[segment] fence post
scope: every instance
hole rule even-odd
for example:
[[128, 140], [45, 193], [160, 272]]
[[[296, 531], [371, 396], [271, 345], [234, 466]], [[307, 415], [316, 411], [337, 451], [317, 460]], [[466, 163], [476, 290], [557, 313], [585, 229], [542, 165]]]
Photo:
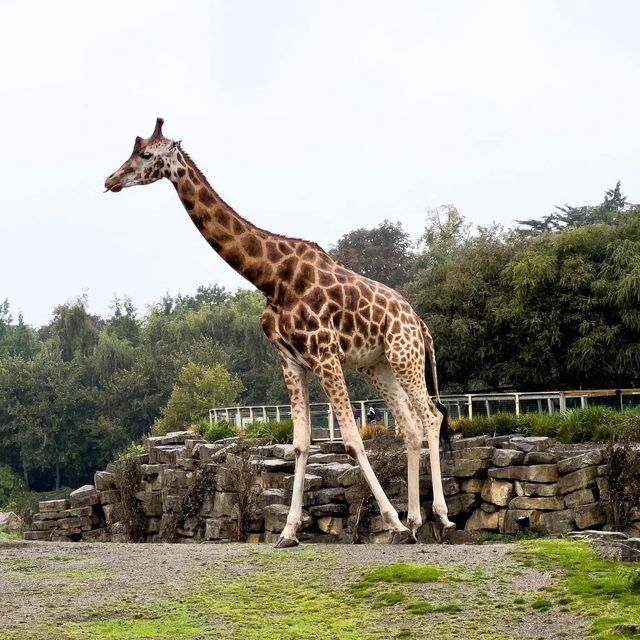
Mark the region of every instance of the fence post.
[[473, 419], [473, 415], [472, 398], [471, 393], [467, 395], [468, 406], [467, 411], [468, 415], [468, 419], [471, 420]]
[[514, 395], [515, 403], [515, 415], [518, 416], [520, 415], [520, 398], [519, 393], [515, 393]]
[[621, 389], [617, 389], [615, 390], [616, 402], [616, 410], [620, 413], [623, 409], [623, 404], [622, 391]]
[[565, 392], [561, 391], [559, 395], [559, 408], [560, 412], [565, 412], [566, 410], [566, 399]]
[[329, 435], [329, 439], [333, 442], [335, 438], [334, 431], [334, 416], [332, 407], [329, 403], [328, 408], [328, 421]]

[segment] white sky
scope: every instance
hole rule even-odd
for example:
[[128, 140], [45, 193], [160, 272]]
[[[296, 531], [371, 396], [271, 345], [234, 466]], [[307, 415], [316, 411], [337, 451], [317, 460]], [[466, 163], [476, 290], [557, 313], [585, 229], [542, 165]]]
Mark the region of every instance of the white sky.
[[189, 220], [168, 181], [104, 195], [103, 180], [129, 156], [135, 135], [149, 136], [157, 115], [165, 117], [165, 135], [179, 139], [222, 197], [240, 213], [263, 228], [329, 245], [354, 227], [374, 227], [385, 218], [400, 222], [415, 238], [423, 230], [426, 209], [451, 202], [474, 224], [512, 223], [514, 219], [543, 216], [557, 204], [594, 204], [619, 178], [630, 201], [640, 202], [639, 37], [640, 5], [632, 0], [482, 1], [215, 0], [112, 0], [108, 2], [0, 0], [0, 300], [8, 297], [14, 311], [36, 326], [49, 321], [53, 306], [88, 291], [91, 312], [107, 315], [113, 295], [130, 295], [141, 312], [167, 292], [193, 292], [198, 284], [248, 285], [209, 248]]

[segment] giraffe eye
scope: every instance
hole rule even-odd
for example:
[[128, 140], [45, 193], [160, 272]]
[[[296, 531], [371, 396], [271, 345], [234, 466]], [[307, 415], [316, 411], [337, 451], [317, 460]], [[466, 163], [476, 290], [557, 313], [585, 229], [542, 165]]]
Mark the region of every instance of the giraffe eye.
[[147, 152], [143, 152], [139, 154], [142, 158], [146, 160], [151, 159], [152, 155], [152, 154]]

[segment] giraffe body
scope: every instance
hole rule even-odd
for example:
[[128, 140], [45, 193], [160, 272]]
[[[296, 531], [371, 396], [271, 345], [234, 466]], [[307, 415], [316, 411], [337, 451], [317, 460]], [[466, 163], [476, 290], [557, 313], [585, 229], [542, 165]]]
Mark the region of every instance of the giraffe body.
[[[310, 442], [309, 406], [307, 378], [309, 372], [316, 375], [328, 397], [340, 425], [345, 446], [361, 467], [396, 542], [412, 542], [421, 523], [418, 482], [420, 449], [423, 438], [428, 439], [434, 494], [433, 509], [444, 528], [451, 527], [442, 488], [439, 458], [439, 434], [442, 417], [427, 394], [424, 359], [428, 355], [437, 391], [437, 380], [433, 342], [427, 327], [402, 296], [387, 286], [359, 275], [338, 264], [315, 243], [274, 234], [258, 228], [240, 216], [218, 196], [197, 167], [177, 142], [166, 139], [162, 134], [162, 120], [158, 119], [153, 135], [147, 139], [137, 138], [130, 158], [104, 182], [107, 190], [118, 191], [125, 187], [150, 183], [165, 177], [172, 182], [186, 210], [202, 235], [227, 263], [263, 292], [267, 301], [261, 322], [263, 330], [278, 352], [292, 406], [296, 462], [290, 512], [278, 546], [287, 547], [297, 545], [296, 535], [301, 523], [304, 477]], [[344, 368], [360, 370], [368, 375], [395, 415], [406, 443], [408, 460], [408, 526], [403, 525], [371, 469], [354, 419], [343, 373]]]

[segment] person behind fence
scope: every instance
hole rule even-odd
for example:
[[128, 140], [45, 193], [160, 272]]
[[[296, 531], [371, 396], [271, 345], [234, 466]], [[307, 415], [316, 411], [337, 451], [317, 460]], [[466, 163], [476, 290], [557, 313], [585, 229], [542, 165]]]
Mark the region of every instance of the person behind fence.
[[367, 422], [370, 423], [376, 423], [378, 418], [377, 419], [377, 414], [373, 406], [371, 404], [368, 408], [367, 413]]
[[355, 421], [357, 426], [361, 426], [361, 413], [360, 409], [358, 405], [353, 404], [352, 407], [353, 412]]

